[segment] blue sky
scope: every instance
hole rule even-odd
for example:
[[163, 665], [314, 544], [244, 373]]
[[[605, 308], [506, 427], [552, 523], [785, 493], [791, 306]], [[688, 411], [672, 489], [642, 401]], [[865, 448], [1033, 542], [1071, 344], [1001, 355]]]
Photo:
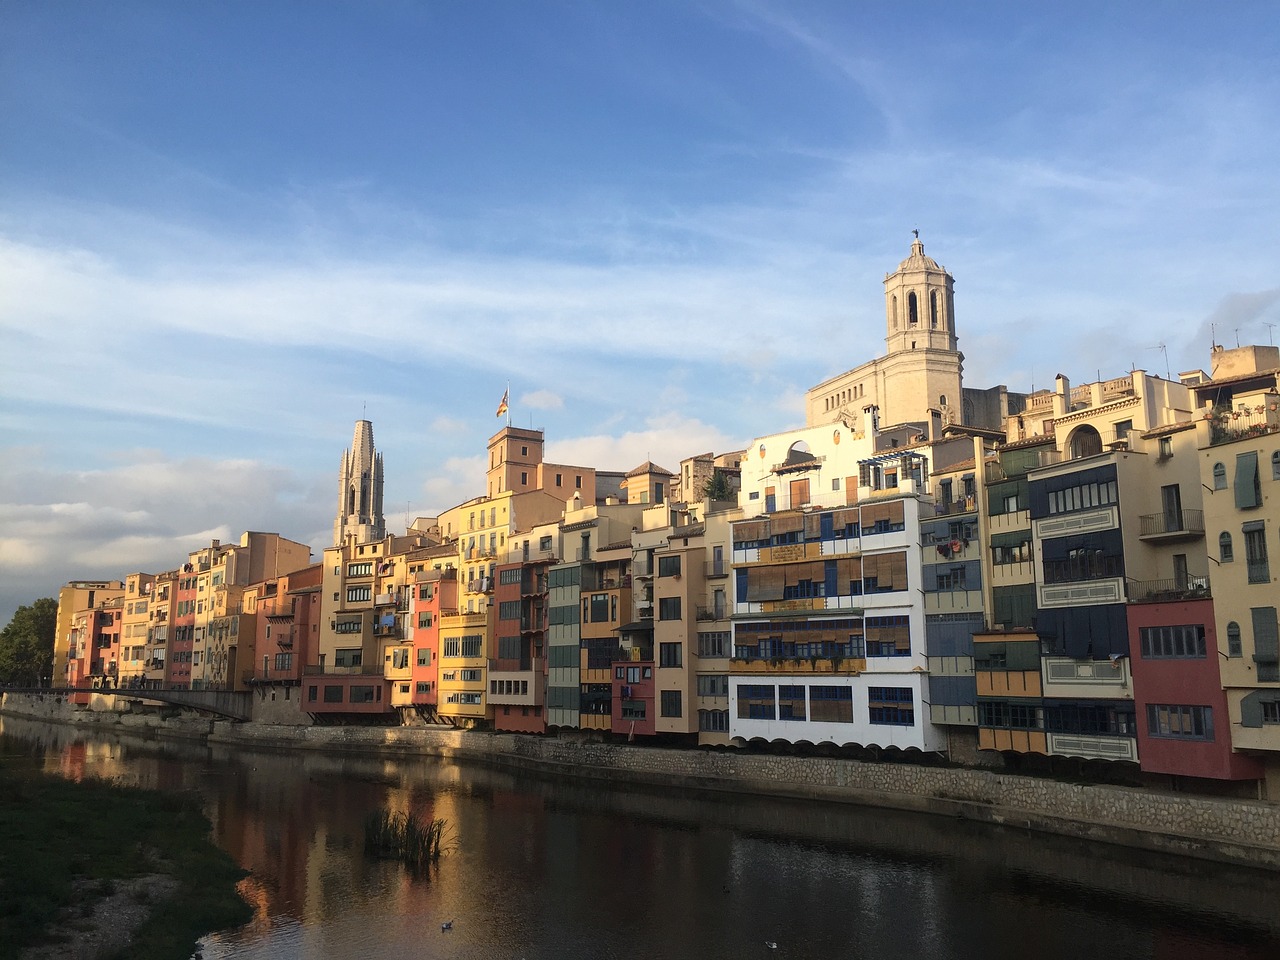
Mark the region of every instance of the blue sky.
[[387, 464], [387, 522], [437, 512], [480, 490], [485, 443], [508, 380], [515, 424], [546, 428], [550, 458], [626, 471], [648, 457], [664, 465], [800, 424], [803, 389], [884, 351], [881, 279], [906, 255], [913, 228], [956, 279], [957, 320], [969, 386], [1045, 387], [1059, 371], [1079, 382], [1140, 367], [1163, 374], [1207, 365], [1211, 323], [1220, 343], [1269, 342], [1280, 319], [1280, 143], [1280, 9], [1273, 4], [935, 4], [670, 2], [50, 3], [9, 0], [0, 13], [0, 617], [71, 578], [164, 569], [210, 538], [265, 528], [323, 548], [336, 506], [336, 468], [356, 418], [368, 416]]

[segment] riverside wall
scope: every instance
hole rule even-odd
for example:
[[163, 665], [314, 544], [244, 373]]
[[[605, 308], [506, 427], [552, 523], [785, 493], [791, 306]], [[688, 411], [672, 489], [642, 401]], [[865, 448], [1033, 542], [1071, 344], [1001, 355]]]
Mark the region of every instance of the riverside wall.
[[55, 698], [8, 694], [0, 704], [0, 711], [52, 722], [148, 728], [157, 737], [202, 737], [210, 743], [268, 750], [307, 750], [367, 756], [404, 757], [432, 756], [561, 776], [729, 794], [739, 793], [881, 807], [955, 817], [1174, 854], [1280, 870], [1280, 803], [1218, 798], [1119, 786], [1073, 783], [985, 770], [772, 755], [726, 751], [713, 752], [419, 727], [318, 727], [203, 720], [132, 711], [112, 715], [114, 696], [85, 708]]

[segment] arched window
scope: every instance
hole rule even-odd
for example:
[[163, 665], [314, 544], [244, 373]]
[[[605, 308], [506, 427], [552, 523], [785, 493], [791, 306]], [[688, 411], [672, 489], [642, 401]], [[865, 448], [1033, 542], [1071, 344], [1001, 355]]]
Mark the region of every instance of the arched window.
[[897, 329], [899, 320], [898, 315], [898, 299], [896, 295], [894, 295], [891, 300], [891, 320], [894, 329]]
[[939, 400], [939, 406], [943, 408], [947, 407], [947, 399], [946, 395], [940, 395]]
[[909, 325], [914, 326], [918, 325], [919, 320], [917, 294], [912, 290], [908, 296], [908, 321]]
[[1101, 437], [1097, 430], [1090, 426], [1086, 425], [1077, 429], [1072, 436], [1070, 444], [1071, 458], [1076, 459], [1098, 455], [1102, 453], [1102, 446]]
[[1214, 464], [1213, 469], [1213, 485], [1215, 490], [1226, 489], [1227, 487], [1226, 469], [1223, 463], [1219, 462]]
[[1227, 628], [1228, 656], [1232, 658], [1238, 658], [1242, 656], [1241, 632], [1238, 623], [1234, 621], [1228, 623]]
[[930, 291], [930, 312], [931, 326], [936, 329], [938, 325], [938, 300], [936, 291]]
[[1220, 534], [1219, 540], [1220, 562], [1224, 563], [1231, 562], [1234, 560], [1233, 552], [1232, 538], [1230, 532], [1224, 532]]

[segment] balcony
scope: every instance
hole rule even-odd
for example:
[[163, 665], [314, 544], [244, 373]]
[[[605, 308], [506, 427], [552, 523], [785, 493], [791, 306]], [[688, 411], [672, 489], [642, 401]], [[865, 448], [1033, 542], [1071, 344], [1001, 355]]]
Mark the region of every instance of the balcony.
[[730, 573], [732, 568], [730, 564], [723, 560], [706, 561], [705, 570], [705, 577], [709, 579], [727, 577]]
[[977, 511], [976, 496], [970, 495], [948, 502], [940, 502], [935, 504], [935, 516], [947, 516], [960, 514], [973, 513]]
[[727, 610], [724, 606], [719, 607], [711, 606], [698, 606], [696, 609], [696, 620], [701, 622], [718, 621], [727, 619]]
[[1200, 576], [1144, 581], [1128, 580], [1126, 588], [1129, 603], [1151, 603], [1174, 602], [1210, 598], [1211, 594], [1208, 576]]
[[1147, 541], [1173, 541], [1203, 538], [1205, 531], [1202, 510], [1179, 510], [1140, 516], [1140, 539]]

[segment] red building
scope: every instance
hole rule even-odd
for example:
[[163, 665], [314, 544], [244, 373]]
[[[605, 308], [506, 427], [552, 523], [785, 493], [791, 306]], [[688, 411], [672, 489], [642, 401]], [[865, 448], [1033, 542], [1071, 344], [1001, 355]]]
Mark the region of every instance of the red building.
[[497, 566], [494, 602], [497, 611], [494, 634], [494, 647], [488, 670], [489, 686], [487, 693], [495, 730], [507, 732], [542, 733], [546, 732], [546, 669], [545, 651], [548, 610], [548, 570], [552, 561], [549, 557]]
[[1169, 602], [1133, 603], [1128, 606], [1129, 639], [1138, 735], [1138, 755], [1142, 771], [1167, 775], [1225, 780], [1257, 780], [1263, 773], [1257, 760], [1232, 751], [1226, 695], [1220, 680], [1218, 649], [1212, 599], [1182, 599]]
[[323, 572], [322, 564], [314, 564], [292, 573], [266, 580], [251, 587], [256, 615], [254, 645], [256, 663], [252, 664], [252, 677], [249, 682], [255, 684], [300, 685], [306, 665], [318, 663], [321, 588]]
[[453, 568], [423, 570], [415, 574], [415, 581], [410, 588], [410, 608], [406, 631], [412, 647], [410, 673], [412, 686], [411, 703], [419, 714], [434, 720], [438, 702], [440, 627], [442, 617], [456, 614], [458, 599], [457, 571]]
[[180, 570], [170, 608], [169, 654], [165, 669], [164, 686], [173, 689], [189, 689], [191, 685], [191, 674], [197, 593], [197, 576], [193, 563], [187, 563]]

